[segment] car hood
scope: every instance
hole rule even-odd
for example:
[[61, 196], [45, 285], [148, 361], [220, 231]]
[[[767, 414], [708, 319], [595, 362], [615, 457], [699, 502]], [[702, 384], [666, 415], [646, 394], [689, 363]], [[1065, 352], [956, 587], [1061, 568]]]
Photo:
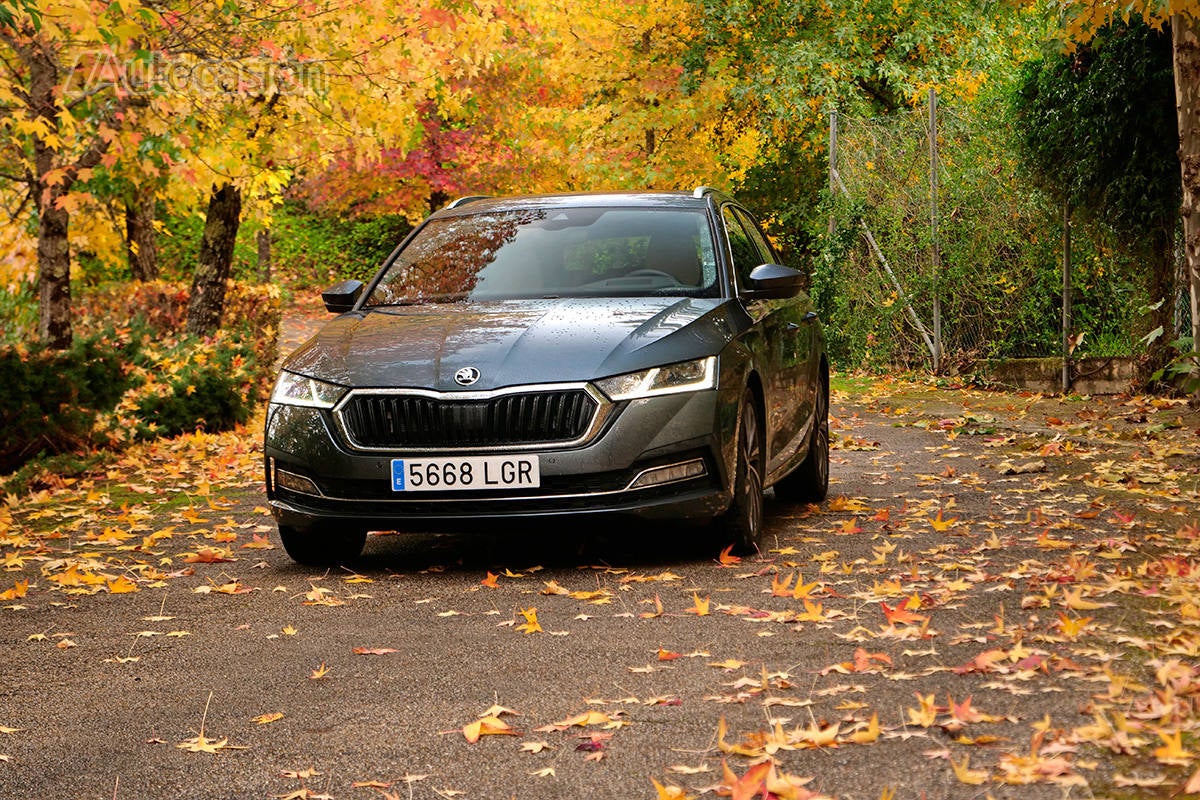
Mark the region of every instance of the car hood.
[[490, 303], [384, 307], [348, 313], [333, 320], [285, 361], [284, 369], [350, 387], [404, 387], [451, 391], [465, 389], [454, 382], [455, 373], [466, 366], [479, 369], [480, 377], [470, 390], [486, 390], [516, 385], [585, 381], [717, 353], [733, 337], [726, 300], [710, 299], [648, 298], [568, 298]]

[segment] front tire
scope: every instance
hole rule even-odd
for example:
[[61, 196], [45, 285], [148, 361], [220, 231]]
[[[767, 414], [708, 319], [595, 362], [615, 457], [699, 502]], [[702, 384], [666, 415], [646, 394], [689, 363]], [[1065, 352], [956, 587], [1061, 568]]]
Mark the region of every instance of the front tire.
[[321, 523], [308, 528], [279, 525], [278, 530], [284, 549], [292, 560], [304, 566], [325, 567], [346, 564], [355, 560], [360, 556], [366, 541], [367, 534], [365, 530], [348, 529], [328, 523]]
[[720, 521], [724, 538], [732, 544], [734, 552], [740, 555], [752, 555], [759, 552], [764, 529], [764, 499], [763, 492], [764, 452], [762, 426], [754, 394], [748, 388], [743, 396], [739, 414], [737, 456], [732, 504]]
[[829, 396], [828, 379], [823, 375], [817, 394], [814, 410], [814, 422], [810, 434], [808, 452], [804, 460], [795, 469], [774, 486], [776, 498], [786, 502], [801, 503], [819, 502], [827, 498], [829, 482], [830, 447], [829, 430]]

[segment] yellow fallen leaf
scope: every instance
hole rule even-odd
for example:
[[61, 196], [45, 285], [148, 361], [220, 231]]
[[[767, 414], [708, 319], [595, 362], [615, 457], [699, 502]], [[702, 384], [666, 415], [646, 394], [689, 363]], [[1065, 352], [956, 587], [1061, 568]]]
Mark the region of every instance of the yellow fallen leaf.
[[849, 736], [850, 741], [860, 744], [869, 744], [875, 742], [879, 737], [881, 732], [877, 714], [873, 713], [867, 728], [856, 731]]
[[1158, 733], [1159, 738], [1163, 741], [1164, 745], [1155, 749], [1154, 753], [1155, 757], [1160, 763], [1179, 766], [1186, 766], [1191, 762], [1194, 756], [1191, 752], [1182, 747], [1182, 731], [1177, 731], [1172, 734], [1162, 732]]
[[522, 609], [518, 612], [526, 621], [520, 625], [516, 626], [516, 630], [520, 631], [527, 634], [531, 634], [544, 631], [537, 620], [537, 610], [535, 606], [527, 609]]
[[487, 716], [469, 723], [461, 729], [464, 737], [469, 743], [476, 743], [483, 735], [519, 735], [517, 731], [496, 716]]
[[971, 770], [969, 767], [969, 756], [965, 756], [961, 764], [951, 761], [956, 777], [961, 783], [969, 785], [980, 785], [987, 781], [988, 775], [987, 771], [977, 770]]
[[652, 778], [652, 783], [656, 791], [656, 800], [694, 800], [695, 796], [690, 794], [684, 789], [678, 786], [661, 784], [656, 780]]

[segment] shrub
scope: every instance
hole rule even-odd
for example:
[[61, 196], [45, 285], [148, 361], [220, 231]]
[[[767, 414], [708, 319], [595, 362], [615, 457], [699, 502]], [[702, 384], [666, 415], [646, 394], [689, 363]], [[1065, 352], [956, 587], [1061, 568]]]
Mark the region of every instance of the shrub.
[[62, 453], [90, 444], [93, 425], [101, 409], [112, 408], [129, 382], [123, 370], [121, 348], [108, 340], [90, 338], [80, 340], [68, 351], [51, 351], [13, 346], [0, 347], [0, 472], [9, 472], [31, 458], [43, 453]]
[[222, 430], [246, 421], [268, 388], [278, 351], [278, 334], [281, 317], [280, 292], [275, 286], [229, 282], [222, 327], [211, 337], [200, 338], [183, 334], [189, 293], [183, 285], [161, 282], [107, 288], [89, 296], [88, 313], [92, 319], [113, 320], [122, 312], [121, 304], [135, 312], [123, 332], [131, 341], [128, 385], [113, 409], [97, 422], [97, 432], [113, 442], [180, 433], [200, 427], [211, 431]]
[[126, 441], [180, 433], [200, 428], [215, 432], [246, 421], [268, 389], [277, 355], [281, 307], [279, 290], [272, 286], [229, 283], [223, 325], [212, 337], [199, 338], [183, 334], [188, 298], [187, 286], [164, 282], [136, 284], [109, 284], [82, 292], [77, 302], [76, 344], [64, 353], [15, 345], [0, 348], [0, 472], [9, 472], [37, 455], [72, 451], [97, 445], [118, 446]]

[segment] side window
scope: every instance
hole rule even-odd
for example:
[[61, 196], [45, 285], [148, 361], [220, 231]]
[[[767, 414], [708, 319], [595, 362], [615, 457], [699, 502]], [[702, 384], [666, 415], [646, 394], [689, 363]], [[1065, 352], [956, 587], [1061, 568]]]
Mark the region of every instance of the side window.
[[775, 263], [779, 260], [752, 217], [742, 209], [736, 209], [736, 214], [743, 224], [758, 253], [759, 258], [755, 266], [767, 263]]
[[742, 224], [736, 211], [731, 207], [727, 206], [722, 209], [722, 215], [730, 246], [734, 271], [739, 289], [747, 286], [748, 275], [754, 268], [763, 263], [758, 248]]

